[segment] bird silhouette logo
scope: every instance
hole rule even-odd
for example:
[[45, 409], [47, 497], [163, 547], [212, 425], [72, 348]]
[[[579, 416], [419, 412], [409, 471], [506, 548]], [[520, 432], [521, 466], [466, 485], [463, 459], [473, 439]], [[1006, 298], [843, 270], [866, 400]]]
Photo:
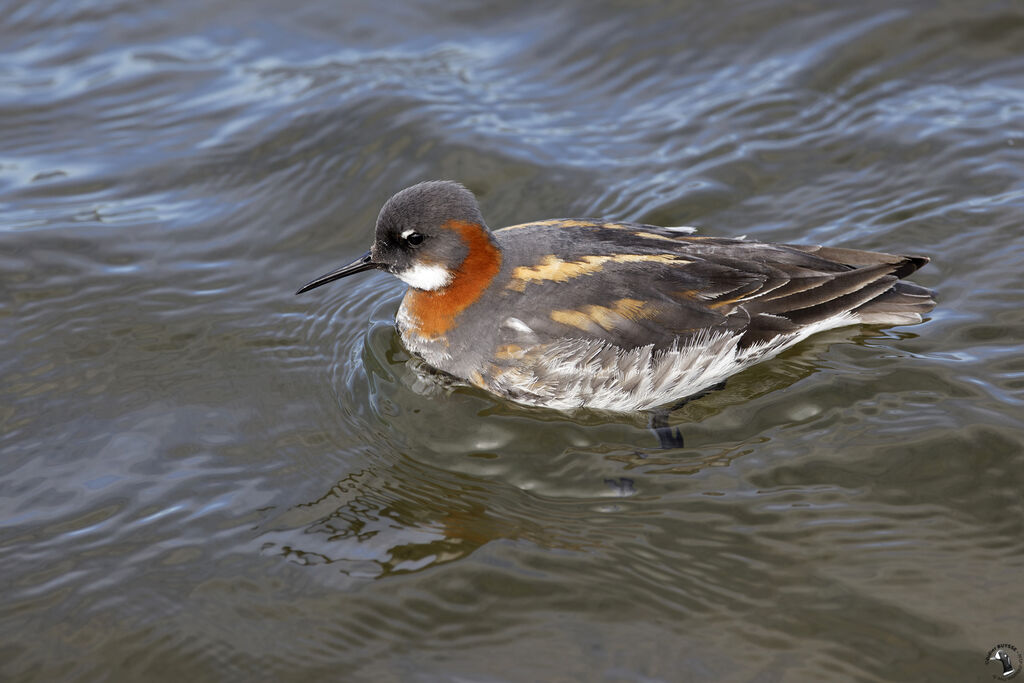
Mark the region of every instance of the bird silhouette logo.
[[993, 674], [993, 678], [1000, 680], [1007, 680], [1017, 675], [1024, 666], [1024, 660], [1019, 650], [1012, 644], [1004, 643], [996, 646], [990, 650], [986, 658], [986, 665], [992, 662], [999, 662], [1002, 671]]

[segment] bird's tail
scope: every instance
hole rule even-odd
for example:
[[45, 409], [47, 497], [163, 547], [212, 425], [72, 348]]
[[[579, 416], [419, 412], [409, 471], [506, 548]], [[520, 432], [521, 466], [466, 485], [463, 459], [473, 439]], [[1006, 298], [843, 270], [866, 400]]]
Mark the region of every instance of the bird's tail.
[[880, 325], [899, 325], [919, 323], [936, 304], [933, 291], [919, 285], [901, 280], [930, 262], [930, 258], [922, 256], [898, 255], [831, 247], [802, 247], [807, 251], [857, 268], [875, 266], [881, 263], [891, 264], [893, 268], [890, 275], [900, 279], [891, 287], [852, 310], [860, 323]]
[[933, 291], [916, 284], [900, 280], [883, 293], [852, 311], [861, 323], [880, 325], [899, 325], [919, 323], [923, 318], [936, 304]]

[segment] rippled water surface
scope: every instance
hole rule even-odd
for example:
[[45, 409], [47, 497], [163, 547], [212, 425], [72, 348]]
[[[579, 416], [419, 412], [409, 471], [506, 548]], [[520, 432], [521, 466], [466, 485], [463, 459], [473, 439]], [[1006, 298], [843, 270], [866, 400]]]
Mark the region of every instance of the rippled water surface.
[[[6, 680], [764, 680], [989, 680], [984, 654], [999, 642], [1024, 647], [1024, 10], [1020, 2], [917, 2], [540, 3], [124, 2], [13, 0], [0, 8], [0, 677]], [[853, 328], [817, 336], [674, 413], [687, 447], [659, 452], [642, 416], [571, 415], [518, 407], [468, 388], [441, 386], [399, 343], [392, 323], [403, 285], [377, 272], [295, 298], [302, 282], [363, 253], [380, 204], [397, 189], [427, 178], [457, 178], [476, 192], [491, 226], [566, 215], [698, 226], [703, 233], [926, 254], [934, 260], [913, 279], [937, 290], [940, 303], [926, 324], [889, 329]]]

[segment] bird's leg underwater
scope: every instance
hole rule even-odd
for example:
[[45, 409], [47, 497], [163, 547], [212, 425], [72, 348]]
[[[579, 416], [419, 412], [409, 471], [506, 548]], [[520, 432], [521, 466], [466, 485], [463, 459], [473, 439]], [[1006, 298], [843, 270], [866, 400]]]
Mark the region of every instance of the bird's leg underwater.
[[677, 428], [670, 427], [668, 419], [670, 414], [692, 401], [704, 397], [710, 393], [724, 388], [727, 382], [723, 381], [696, 394], [684, 398], [666, 408], [659, 408], [651, 411], [648, 425], [658, 438], [660, 449], [685, 448], [683, 433]]
[[659, 441], [659, 448], [664, 449], [672, 449], [685, 447], [684, 437], [679, 429], [671, 427], [668, 422], [668, 418], [673, 408], [651, 411], [648, 426], [655, 434]]

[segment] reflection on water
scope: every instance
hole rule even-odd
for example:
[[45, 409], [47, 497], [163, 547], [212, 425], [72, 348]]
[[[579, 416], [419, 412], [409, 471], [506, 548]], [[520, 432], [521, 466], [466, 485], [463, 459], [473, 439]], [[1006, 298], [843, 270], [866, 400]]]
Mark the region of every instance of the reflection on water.
[[[377, 578], [419, 571], [466, 557], [485, 544], [502, 539], [527, 541], [540, 547], [580, 550], [584, 547], [568, 538], [559, 539], [548, 529], [529, 519], [506, 519], [487, 512], [480, 486], [466, 481], [446, 487], [441, 482], [409, 478], [393, 470], [385, 480], [373, 472], [364, 471], [348, 475], [317, 500], [297, 505], [264, 524], [265, 531], [260, 536], [264, 552], [280, 554], [291, 561], [306, 565], [325, 563], [347, 575], [363, 578]], [[394, 490], [396, 479], [417, 488]]]
[[[991, 673], [981, 661], [995, 643], [1023, 641], [1020, 574], [1024, 560], [1024, 315], [1023, 308], [1024, 15], [1014, 3], [799, 6], [775, 0], [723, 5], [506, 4], [250, 3], [12, 1], [0, 23], [0, 441], [0, 680], [245, 680], [289, 678], [375, 680], [976, 680]], [[494, 227], [548, 217], [589, 215], [697, 227], [704, 233], [923, 254], [933, 259], [914, 279], [938, 292], [939, 305], [925, 325], [887, 330], [853, 328], [815, 337], [672, 413], [686, 448], [660, 451], [643, 415], [569, 414], [514, 405], [440, 378], [401, 348], [392, 323], [403, 286], [381, 273], [297, 301], [298, 285], [365, 250], [380, 204], [396, 190], [428, 178], [454, 178], [474, 189]]]

